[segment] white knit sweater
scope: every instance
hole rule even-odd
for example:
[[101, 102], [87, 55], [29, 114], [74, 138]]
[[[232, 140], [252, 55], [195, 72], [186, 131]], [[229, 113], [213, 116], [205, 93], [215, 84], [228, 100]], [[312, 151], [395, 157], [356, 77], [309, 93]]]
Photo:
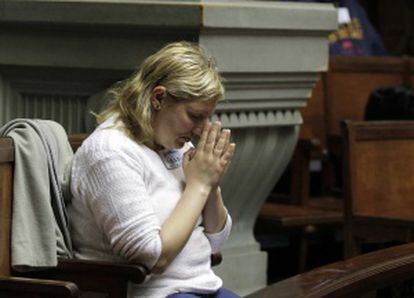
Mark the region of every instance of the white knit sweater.
[[[73, 163], [71, 187], [73, 198], [69, 211], [73, 240], [77, 258], [109, 260], [124, 262], [140, 263], [152, 268], [157, 261], [161, 253], [160, 227], [172, 211], [182, 195], [184, 184], [184, 175], [181, 167], [171, 170], [167, 169], [157, 152], [135, 142], [119, 129], [113, 127], [113, 120], [109, 119], [98, 127], [92, 135], [86, 139], [75, 155]], [[187, 243], [167, 269], [160, 275], [151, 275], [142, 285], [130, 284], [128, 297], [163, 297], [176, 292], [212, 293], [222, 286], [222, 280], [210, 269], [210, 254], [218, 251], [228, 236], [231, 228], [231, 219], [229, 215], [224, 230], [215, 234], [206, 234], [201, 223], [201, 216]], [[179, 151], [181, 155], [187, 149], [183, 148]]]

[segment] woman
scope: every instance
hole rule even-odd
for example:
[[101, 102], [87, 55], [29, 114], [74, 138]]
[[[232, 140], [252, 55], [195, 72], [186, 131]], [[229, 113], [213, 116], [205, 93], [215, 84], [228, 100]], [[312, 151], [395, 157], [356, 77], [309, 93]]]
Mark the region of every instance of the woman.
[[[74, 198], [69, 210], [71, 220], [73, 240], [78, 258], [126, 261], [145, 265], [151, 273], [147, 281], [140, 285], [129, 285], [129, 297], [200, 297], [238, 297], [222, 287], [222, 280], [210, 269], [210, 255], [218, 251], [231, 230], [231, 219], [224, 207], [219, 185], [221, 179], [231, 161], [236, 145], [230, 142], [230, 130], [221, 128], [218, 122], [212, 124], [208, 121], [218, 101], [223, 98], [224, 89], [212, 59], [207, 57], [199, 46], [185, 42], [177, 42], [166, 46], [145, 60], [136, 74], [112, 91], [114, 98], [106, 110], [97, 116], [99, 126], [84, 142], [75, 155], [72, 168], [72, 181], [71, 188]], [[200, 139], [195, 149], [189, 141], [196, 135]]]

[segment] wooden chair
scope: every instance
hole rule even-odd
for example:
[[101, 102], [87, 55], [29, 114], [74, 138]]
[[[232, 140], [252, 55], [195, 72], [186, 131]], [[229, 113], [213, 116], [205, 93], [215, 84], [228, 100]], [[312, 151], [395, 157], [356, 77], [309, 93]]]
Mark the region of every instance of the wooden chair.
[[[16, 272], [11, 269], [10, 258], [10, 247], [11, 231], [14, 154], [13, 142], [12, 138], [2, 137], [0, 141], [0, 297], [46, 297], [77, 297], [81, 293], [90, 292], [103, 294], [107, 298], [117, 298], [126, 297], [128, 282], [139, 283], [143, 282], [148, 273], [146, 267], [136, 264], [123, 264], [101, 261], [92, 261], [69, 259], [60, 259], [56, 268], [27, 273]], [[69, 141], [74, 151], [81, 145], [87, 134], [69, 135]], [[222, 255], [218, 253], [211, 256], [211, 263], [214, 267], [222, 262]]]
[[414, 278], [414, 244], [410, 243], [385, 249], [362, 255], [349, 259], [326, 265], [281, 281], [264, 288], [245, 297], [246, 298], [269, 298], [273, 297], [284, 298], [322, 298], [320, 297], [341, 298], [366, 297], [364, 295], [373, 291], [387, 287], [398, 286], [403, 282]]
[[361, 244], [366, 242], [381, 243], [390, 241], [409, 242], [414, 241], [414, 121], [351, 122], [347, 121], [342, 123], [342, 132], [344, 148], [344, 188], [345, 210], [345, 255], [348, 257], [357, 255], [361, 253]]
[[50, 298], [63, 297], [61, 298], [77, 297], [79, 296], [79, 292], [78, 288], [75, 284], [68, 282], [27, 278], [10, 277], [0, 276], [0, 296], [10, 298], [24, 298], [28, 297], [37, 298]]
[[[21, 273], [13, 271], [10, 264], [10, 252], [12, 199], [14, 156], [13, 142], [11, 138], [0, 138], [0, 277], [0, 297], [26, 297], [30, 295], [44, 297], [77, 297], [79, 289], [84, 292], [92, 292], [103, 293], [108, 297], [126, 297], [128, 281], [140, 283], [145, 279], [147, 272], [144, 266], [128, 264], [117, 264], [109, 262], [60, 259], [57, 268], [27, 273]], [[69, 138], [75, 151], [86, 135], [76, 135]], [[46, 292], [51, 293], [47, 296]]]

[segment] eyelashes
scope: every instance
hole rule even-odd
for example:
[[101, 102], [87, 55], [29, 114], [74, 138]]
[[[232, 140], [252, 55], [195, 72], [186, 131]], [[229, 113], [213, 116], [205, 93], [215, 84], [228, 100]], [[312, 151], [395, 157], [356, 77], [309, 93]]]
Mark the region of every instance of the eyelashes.
[[188, 114], [191, 119], [198, 122], [198, 121], [202, 121], [204, 118], [204, 116], [202, 115], [192, 114], [190, 113]]

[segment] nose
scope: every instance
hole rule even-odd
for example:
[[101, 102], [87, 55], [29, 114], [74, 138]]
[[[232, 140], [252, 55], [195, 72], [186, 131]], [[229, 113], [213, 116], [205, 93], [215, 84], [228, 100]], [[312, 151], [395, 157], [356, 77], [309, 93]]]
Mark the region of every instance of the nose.
[[195, 126], [192, 132], [195, 135], [200, 136], [204, 127], [208, 120], [208, 118], [204, 119], [203, 120], [198, 122]]
[[197, 136], [200, 136], [202, 131], [202, 127], [201, 125], [197, 125], [193, 130], [192, 133]]

